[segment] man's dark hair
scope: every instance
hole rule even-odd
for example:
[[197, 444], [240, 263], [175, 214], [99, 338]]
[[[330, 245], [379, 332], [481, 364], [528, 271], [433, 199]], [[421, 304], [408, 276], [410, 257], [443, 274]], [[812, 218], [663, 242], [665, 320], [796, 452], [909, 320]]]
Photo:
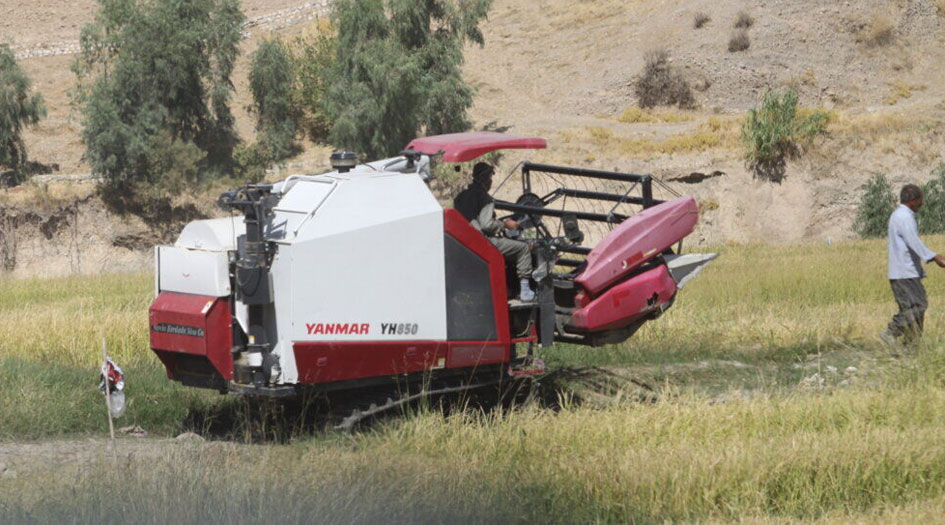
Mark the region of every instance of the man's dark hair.
[[906, 184], [902, 189], [900, 193], [900, 203], [905, 204], [911, 202], [921, 197], [922, 197], [922, 191], [917, 185], [913, 184]]
[[491, 178], [495, 171], [493, 167], [489, 164], [485, 162], [479, 162], [474, 165], [473, 171], [473, 180], [477, 181], [481, 181], [488, 178]]

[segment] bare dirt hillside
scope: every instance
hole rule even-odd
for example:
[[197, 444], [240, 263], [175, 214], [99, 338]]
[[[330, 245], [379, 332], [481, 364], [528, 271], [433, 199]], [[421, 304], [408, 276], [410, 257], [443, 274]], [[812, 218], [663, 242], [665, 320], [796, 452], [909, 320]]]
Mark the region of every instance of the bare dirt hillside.
[[[528, 2], [497, 0], [485, 29], [486, 46], [468, 51], [468, 78], [480, 88], [474, 114], [480, 122], [497, 121], [497, 126], [511, 126], [510, 132], [541, 134], [551, 139], [549, 151], [538, 156], [552, 160], [652, 174], [669, 179], [695, 172], [725, 174], [695, 185], [677, 185], [683, 191], [695, 194], [705, 205], [700, 238], [703, 242], [750, 241], [786, 241], [848, 238], [860, 186], [870, 174], [886, 173], [895, 184], [928, 178], [930, 170], [942, 160], [943, 86], [943, 16], [934, 1], [869, 1], [824, 2], [804, 0], [751, 2], [625, 1], [574, 2], [555, 0]], [[833, 136], [822, 141], [800, 161], [790, 164], [781, 185], [758, 180], [745, 168], [737, 141], [726, 141], [738, 132], [738, 119], [759, 103], [765, 89], [796, 85], [804, 105], [834, 110]], [[695, 88], [698, 106], [688, 122], [624, 123], [616, 119], [635, 102], [632, 84], [641, 70], [646, 51], [665, 48]], [[728, 44], [738, 12], [746, 12], [752, 19], [749, 50], [729, 53]], [[718, 146], [687, 145], [685, 139], [696, 140], [717, 121], [723, 138]], [[710, 21], [698, 30], [693, 24], [696, 12], [708, 14]], [[681, 148], [665, 147], [666, 139], [680, 140]], [[648, 140], [665, 146], [645, 147]]]
[[[860, 185], [872, 174], [885, 173], [895, 185], [928, 179], [933, 168], [945, 159], [942, 136], [945, 131], [945, 18], [937, 0], [853, 0], [834, 2], [791, 0], [692, 2], [681, 0], [605, 0], [578, 2], [563, 0], [495, 0], [484, 30], [486, 45], [468, 47], [466, 76], [479, 90], [472, 113], [477, 127], [507, 128], [510, 133], [541, 135], [549, 140], [549, 150], [527, 154], [533, 160], [652, 174], [667, 181], [696, 173], [711, 175], [696, 183], [670, 182], [679, 191], [696, 195], [702, 205], [703, 217], [696, 243], [821, 241], [849, 238]], [[148, 251], [137, 248], [175, 233], [147, 231], [141, 224], [106, 215], [82, 179], [89, 169], [83, 162], [78, 119], [68, 95], [75, 81], [69, 68], [82, 25], [93, 19], [96, 3], [90, 0], [18, 2], [1, 0], [0, 39], [12, 45], [49, 106], [49, 117], [26, 135], [32, 159], [59, 169], [30, 185], [0, 193], [3, 246], [34, 246], [32, 256], [21, 250], [13, 267], [17, 273], [49, 274], [74, 272], [62, 250], [72, 242], [58, 233], [47, 239], [35, 221], [9, 220], [29, 212], [33, 196], [56, 195], [57, 206], [71, 206], [66, 194], [80, 199], [77, 214], [89, 218], [71, 226], [77, 251], [89, 250], [81, 271], [108, 267], [115, 260], [121, 269], [147, 264]], [[758, 105], [766, 88], [797, 86], [804, 106], [832, 111], [831, 133], [790, 164], [781, 183], [759, 180], [745, 167], [738, 139], [740, 121], [749, 109]], [[242, 137], [251, 141], [253, 130], [247, 114], [246, 57], [261, 38], [273, 35], [289, 38], [314, 32], [327, 1], [244, 0], [248, 22], [236, 77], [238, 125]], [[695, 110], [664, 109], [654, 113], [624, 112], [637, 105], [633, 87], [648, 50], [664, 49], [695, 91]], [[324, 168], [327, 148], [311, 146], [285, 169], [304, 172]], [[742, 12], [750, 19], [748, 50], [729, 52], [734, 23]], [[510, 170], [523, 154], [507, 154], [501, 168]], [[710, 18], [700, 29], [694, 24], [697, 12]], [[53, 182], [71, 176], [81, 182]]]

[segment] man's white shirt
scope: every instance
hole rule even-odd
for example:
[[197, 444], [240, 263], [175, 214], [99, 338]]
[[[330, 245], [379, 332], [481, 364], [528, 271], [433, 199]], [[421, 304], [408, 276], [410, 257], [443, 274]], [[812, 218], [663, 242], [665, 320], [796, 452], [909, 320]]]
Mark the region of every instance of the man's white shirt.
[[888, 279], [897, 279], [924, 278], [926, 275], [922, 265], [934, 259], [936, 254], [925, 245], [919, 237], [917, 224], [914, 212], [904, 204], [900, 204], [896, 210], [891, 214], [888, 225], [888, 250], [889, 256]]

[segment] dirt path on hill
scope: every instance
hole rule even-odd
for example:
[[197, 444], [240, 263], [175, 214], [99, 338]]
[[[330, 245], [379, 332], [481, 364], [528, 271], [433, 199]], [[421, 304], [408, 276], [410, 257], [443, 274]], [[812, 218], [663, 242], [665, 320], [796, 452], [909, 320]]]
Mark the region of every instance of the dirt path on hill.
[[[48, 0], [44, 2], [34, 2], [25, 7], [16, 2], [11, 6], [6, 5], [7, 1], [0, 2], [0, 9], [15, 16], [5, 18], [5, 22], [0, 22], [0, 32], [8, 39], [12, 39], [10, 46], [17, 60], [75, 54], [80, 51], [79, 35], [82, 25], [90, 21], [95, 10], [95, 3], [87, 0], [79, 2], [71, 13], [60, 12], [56, 9], [58, 2]], [[247, 2], [245, 9], [247, 19], [243, 26], [244, 36], [248, 36], [249, 29], [258, 28], [274, 31], [326, 16], [331, 2], [330, 0], [315, 0], [292, 6], [285, 7], [254, 16], [250, 14], [261, 9], [252, 5], [264, 3], [266, 8], [286, 2]], [[45, 30], [37, 34], [18, 34], [17, 27], [21, 27], [24, 21], [45, 26]], [[67, 34], [73, 38], [59, 40]]]

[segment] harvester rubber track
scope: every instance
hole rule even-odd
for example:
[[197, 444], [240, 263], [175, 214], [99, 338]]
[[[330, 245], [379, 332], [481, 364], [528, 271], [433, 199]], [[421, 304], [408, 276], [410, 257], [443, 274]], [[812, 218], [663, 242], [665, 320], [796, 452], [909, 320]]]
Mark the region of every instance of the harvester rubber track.
[[352, 408], [350, 414], [333, 427], [337, 430], [351, 431], [360, 423], [392, 410], [406, 407], [413, 403], [434, 397], [469, 392], [496, 386], [506, 385], [505, 389], [498, 393], [498, 401], [503, 400], [508, 393], [516, 393], [520, 391], [523, 382], [532, 380], [532, 377], [511, 379], [507, 378], [499, 378], [484, 380], [468, 383], [457, 381], [432, 388], [423, 388], [420, 392], [406, 393], [395, 398], [389, 396], [377, 401], [366, 402], [362, 401], [359, 407]]

